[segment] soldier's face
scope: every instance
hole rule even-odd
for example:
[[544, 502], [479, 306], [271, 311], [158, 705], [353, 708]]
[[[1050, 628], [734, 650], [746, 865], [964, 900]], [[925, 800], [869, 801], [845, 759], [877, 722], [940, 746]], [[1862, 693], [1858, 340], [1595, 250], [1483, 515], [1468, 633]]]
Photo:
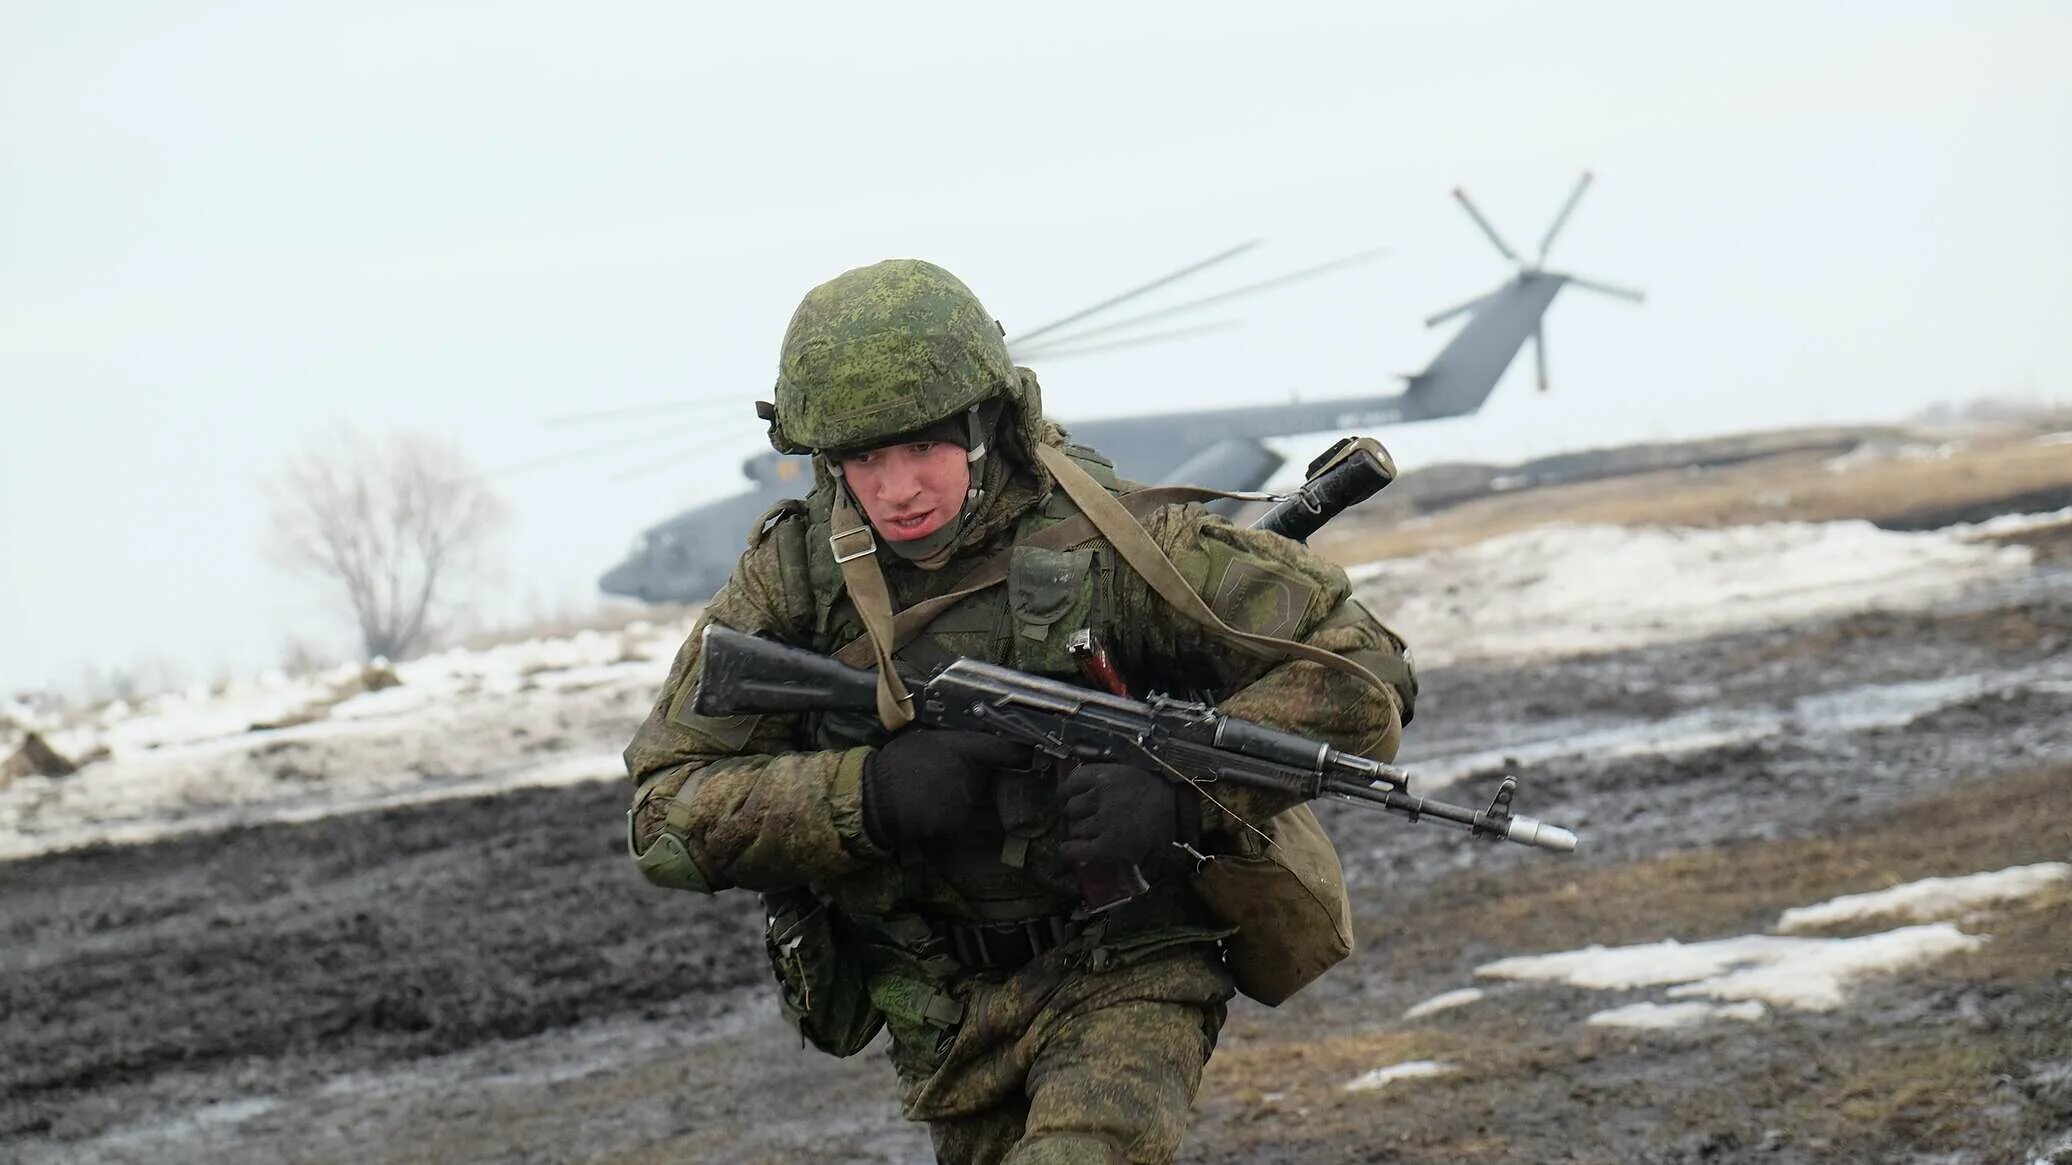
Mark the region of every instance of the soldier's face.
[[842, 475], [874, 528], [890, 541], [908, 541], [930, 535], [957, 518], [969, 486], [969, 468], [964, 448], [944, 442], [917, 442], [880, 448], [841, 459]]

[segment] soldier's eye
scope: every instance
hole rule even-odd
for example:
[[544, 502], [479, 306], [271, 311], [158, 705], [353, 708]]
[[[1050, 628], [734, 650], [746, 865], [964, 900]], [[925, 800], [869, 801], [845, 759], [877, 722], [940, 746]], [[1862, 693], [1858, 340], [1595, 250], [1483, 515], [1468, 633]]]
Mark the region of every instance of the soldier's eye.
[[916, 456], [926, 456], [936, 446], [937, 442], [916, 442], [909, 445], [909, 452]]

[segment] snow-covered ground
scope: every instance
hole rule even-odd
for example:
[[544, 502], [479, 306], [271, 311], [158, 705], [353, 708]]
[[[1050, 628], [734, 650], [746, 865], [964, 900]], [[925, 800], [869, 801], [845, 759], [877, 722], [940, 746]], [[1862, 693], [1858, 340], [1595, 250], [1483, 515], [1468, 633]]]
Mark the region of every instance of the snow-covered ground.
[[[44, 727], [57, 750], [73, 758], [101, 756], [70, 777], [23, 777], [0, 789], [0, 860], [98, 842], [123, 842], [265, 820], [299, 820], [386, 805], [621, 775], [617, 753], [648, 706], [689, 626], [680, 622], [434, 655], [397, 666], [397, 685], [367, 691], [357, 666], [299, 679], [272, 675], [217, 691], [176, 693], [103, 709], [84, 724]], [[1712, 531], [1552, 525], [1470, 546], [1353, 568], [1359, 595], [1418, 646], [1423, 663], [1601, 650], [1870, 607], [1930, 603], [1973, 584], [2026, 569], [2030, 552], [1987, 541], [2012, 525], [1897, 534], [1857, 522], [1769, 524]], [[1773, 732], [1799, 712], [1779, 708], [1767, 723], [1655, 723], [1634, 746], [1662, 752]], [[1986, 679], [1958, 677], [1944, 690], [1867, 693], [1866, 706], [1902, 716], [1975, 694]], [[1506, 755], [1620, 747], [1594, 738], [1507, 742]], [[1426, 772], [1428, 786], [1479, 767], [1485, 757], [1436, 758]], [[1833, 715], [1848, 708], [1818, 708], [1804, 714]]]
[[[1641, 1000], [1589, 1015], [1591, 1025], [1658, 1030], [1684, 1028], [1722, 1019], [1756, 1023], [1774, 1007], [1826, 1012], [1845, 1004], [1849, 986], [1872, 975], [1898, 973], [1927, 962], [1979, 949], [1991, 940], [1986, 932], [1968, 932], [1947, 919], [1959, 918], [1975, 928], [1990, 923], [1990, 907], [2007, 906], [2072, 879], [2072, 864], [2042, 863], [1952, 878], [1933, 878], [1784, 911], [1774, 929], [1786, 931], [1863, 922], [1896, 914], [1917, 920], [1918, 924], [1862, 935], [1820, 938], [1750, 935], [1690, 943], [1669, 940], [1612, 948], [1595, 945], [1572, 951], [1501, 959], [1476, 968], [1476, 975], [1490, 979], [1560, 984], [1589, 990], [1623, 992], [1665, 987], [1668, 1001]], [[1406, 1010], [1404, 1020], [1424, 1019], [1483, 1003], [1488, 993], [1476, 987], [1444, 992]], [[1399, 1078], [1430, 1075], [1422, 1064], [1376, 1069], [1344, 1085], [1349, 1090], [1371, 1089]]]
[[[1665, 987], [1665, 1000], [1643, 999], [1589, 1014], [1588, 1025], [1662, 1032], [1721, 1022], [1759, 1023], [1769, 1018], [1771, 1007], [1828, 1012], [1845, 1004], [1850, 986], [1871, 976], [1899, 974], [1924, 963], [1981, 949], [1990, 941], [1986, 908], [2010, 904], [2072, 879], [2072, 864], [2045, 863], [1953, 878], [1934, 878], [1788, 910], [1778, 919], [1777, 931], [1860, 922], [1895, 914], [1930, 922], [1850, 937], [1812, 938], [1754, 935], [1683, 944], [1673, 939], [1616, 948], [1594, 946], [1558, 953], [1507, 958], [1477, 967], [1476, 974], [1487, 979], [1557, 984], [1588, 990], [1629, 993]], [[1343, 1091], [1364, 1092], [1459, 1072], [1455, 1065], [1421, 1059], [1376, 1067], [1342, 1084]], [[1406, 1010], [1403, 1019], [1445, 1022], [1459, 1010], [1484, 1004], [1489, 994], [1478, 987], [1444, 992]], [[1963, 917], [1978, 931], [1972, 934], [1945, 919]]]
[[366, 692], [357, 665], [297, 680], [272, 675], [212, 693], [204, 690], [156, 696], [133, 707], [109, 706], [86, 722], [50, 730], [49, 742], [70, 758], [103, 755], [69, 777], [22, 777], [0, 789], [0, 860], [98, 842], [122, 843], [269, 820], [302, 820], [411, 802], [492, 793], [503, 789], [623, 776], [618, 752], [650, 702], [689, 626], [636, 623], [625, 629], [430, 655], [394, 667], [396, 685]]
[[1715, 529], [1641, 528], [1601, 525], [1536, 527], [1456, 548], [1349, 569], [1358, 597], [1409, 640], [1427, 665], [1466, 659], [1491, 659], [1608, 650], [1863, 609], [1928, 604], [1980, 581], [2024, 570], [2032, 560], [2027, 548], [1996, 545], [1987, 540], [2056, 514], [1996, 524], [1925, 532], [1889, 532], [1866, 522], [1776, 523]]
[[[1752, 935], [1685, 944], [1674, 939], [1617, 948], [1594, 946], [1575, 951], [1503, 959], [1478, 968], [1476, 974], [1489, 978], [1563, 983], [1587, 989], [1617, 991], [1666, 986], [1670, 998], [1721, 1001], [1717, 1004], [1642, 1002], [1592, 1015], [1589, 1022], [1606, 1026], [1670, 1027], [1718, 1018], [1759, 1019], [1765, 1006], [1824, 1011], [1843, 1005], [1849, 985], [1872, 974], [1888, 973], [1984, 947], [1990, 936], [1966, 932], [1950, 921], [1927, 921], [1897, 929], [1847, 937], [1810, 938], [1781, 935]], [[1936, 878], [1786, 911], [1774, 929], [1789, 930], [1862, 921], [1897, 913], [1922, 921], [1972, 917], [1988, 905], [2001, 905], [2042, 893], [2072, 876], [2072, 864], [2046, 863], [1954, 878]]]

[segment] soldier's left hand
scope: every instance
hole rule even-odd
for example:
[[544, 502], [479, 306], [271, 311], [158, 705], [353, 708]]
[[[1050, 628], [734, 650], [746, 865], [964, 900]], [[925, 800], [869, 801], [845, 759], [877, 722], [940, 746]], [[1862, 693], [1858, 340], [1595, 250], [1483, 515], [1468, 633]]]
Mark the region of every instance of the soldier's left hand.
[[1169, 844], [1198, 832], [1198, 824], [1189, 829], [1188, 813], [1198, 822], [1199, 809], [1163, 776], [1135, 766], [1107, 763], [1079, 765], [1060, 783], [1058, 792], [1066, 828], [1066, 839], [1059, 849], [1068, 859], [1083, 865], [1099, 861], [1138, 865]]

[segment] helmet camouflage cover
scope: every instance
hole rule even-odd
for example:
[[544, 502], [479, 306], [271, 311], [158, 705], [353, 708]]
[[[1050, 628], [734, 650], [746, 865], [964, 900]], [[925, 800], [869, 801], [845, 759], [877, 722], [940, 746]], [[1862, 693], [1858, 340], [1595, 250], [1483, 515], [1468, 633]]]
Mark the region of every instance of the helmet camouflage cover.
[[947, 418], [1011, 388], [1016, 375], [998, 324], [964, 283], [940, 267], [920, 260], [890, 260], [847, 272], [809, 291], [792, 317], [784, 338], [777, 381], [772, 442], [785, 451], [863, 449]]

